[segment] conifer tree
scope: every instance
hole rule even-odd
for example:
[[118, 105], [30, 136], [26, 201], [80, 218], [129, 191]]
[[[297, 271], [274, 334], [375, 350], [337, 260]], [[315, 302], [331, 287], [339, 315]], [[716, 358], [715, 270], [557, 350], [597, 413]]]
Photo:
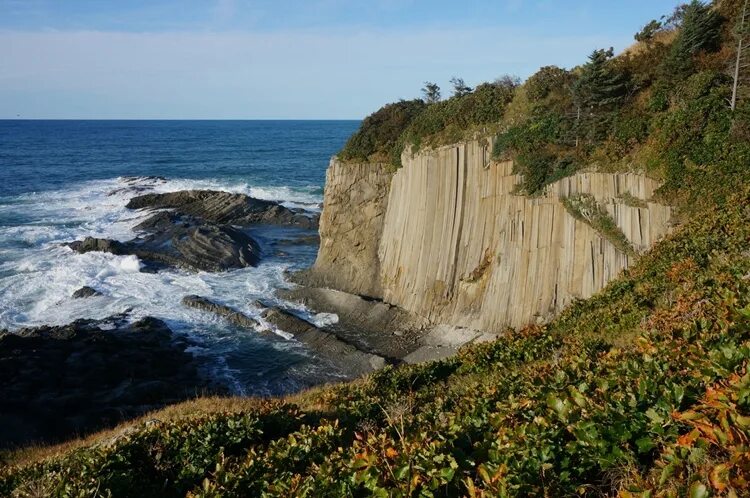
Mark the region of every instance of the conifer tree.
[[432, 82], [426, 81], [422, 89], [422, 93], [424, 97], [425, 102], [429, 104], [439, 102], [441, 99], [441, 92], [440, 87], [436, 84]]
[[573, 95], [577, 110], [577, 124], [578, 134], [596, 140], [603, 131], [611, 113], [619, 108], [625, 100], [628, 89], [628, 77], [614, 65], [612, 59], [615, 51], [611, 48], [607, 50], [602, 49], [596, 50], [589, 56], [589, 62], [583, 66], [580, 76], [573, 86]]
[[472, 92], [472, 88], [466, 85], [463, 79], [455, 76], [451, 78], [450, 82], [453, 86], [453, 96], [460, 97], [466, 95]]
[[721, 18], [713, 8], [698, 0], [693, 0], [688, 4], [684, 5], [681, 11], [679, 33], [673, 44], [669, 55], [663, 64], [663, 74], [668, 81], [681, 78], [690, 73], [693, 67], [693, 56], [703, 51], [714, 51], [719, 48], [721, 39]]

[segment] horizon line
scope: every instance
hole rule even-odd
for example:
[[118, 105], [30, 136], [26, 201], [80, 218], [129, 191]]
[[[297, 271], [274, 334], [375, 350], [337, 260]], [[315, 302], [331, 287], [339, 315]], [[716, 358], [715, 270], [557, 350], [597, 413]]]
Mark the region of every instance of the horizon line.
[[28, 118], [20, 117], [10, 118], [0, 117], [0, 121], [361, 121], [365, 118]]

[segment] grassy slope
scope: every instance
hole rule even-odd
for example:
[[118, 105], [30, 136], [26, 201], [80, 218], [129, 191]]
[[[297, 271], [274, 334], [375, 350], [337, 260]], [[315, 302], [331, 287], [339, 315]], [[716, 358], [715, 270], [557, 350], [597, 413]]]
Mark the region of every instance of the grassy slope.
[[[166, 417], [161, 424], [142, 425], [108, 446], [87, 446], [38, 462], [5, 469], [0, 480], [0, 495], [43, 491], [42, 495], [77, 496], [112, 493], [116, 496], [253, 496], [263, 493], [280, 496], [461, 495], [537, 495], [598, 494], [618, 491], [673, 490], [680, 496], [691, 486], [747, 492], [748, 457], [750, 377], [745, 373], [750, 353], [750, 207], [750, 189], [743, 189], [719, 212], [698, 217], [662, 243], [597, 297], [575, 304], [550, 325], [514, 333], [492, 344], [466, 348], [457, 358], [417, 366], [384, 370], [360, 382], [322, 388], [290, 399], [227, 404], [231, 411]], [[208, 413], [225, 404], [218, 399]]]
[[[663, 194], [678, 203], [691, 219], [598, 295], [572, 306], [550, 325], [513, 332], [495, 343], [466, 348], [457, 357], [429, 364], [385, 370], [355, 383], [324, 387], [283, 400], [203, 399], [149, 415], [115, 439], [108, 434], [53, 449], [39, 449], [13, 455], [15, 464], [0, 471], [0, 496], [186, 496], [433, 496], [570, 496], [750, 496], [750, 375], [750, 187], [748, 181], [750, 122], [747, 108], [732, 116], [725, 106], [726, 82], [716, 68], [725, 54], [721, 51], [696, 57], [693, 75], [674, 85], [666, 104], [652, 109], [659, 82], [643, 87], [620, 116], [608, 139], [585, 150], [586, 158], [621, 157], [623, 162], [640, 161], [667, 181]], [[542, 124], [555, 115], [560, 104], [553, 94], [533, 107]], [[669, 48], [655, 46], [628, 64], [649, 69]], [[552, 163], [540, 162], [542, 168], [571, 156], [562, 141], [548, 148]], [[395, 143], [399, 126], [364, 139]], [[415, 123], [413, 115], [395, 112], [399, 123]], [[541, 129], [533, 122], [519, 125], [524, 133]], [[511, 115], [527, 105], [521, 100], [510, 103]], [[541, 182], [557, 174], [556, 170], [542, 169]], [[145, 424], [150, 417], [162, 422]]]

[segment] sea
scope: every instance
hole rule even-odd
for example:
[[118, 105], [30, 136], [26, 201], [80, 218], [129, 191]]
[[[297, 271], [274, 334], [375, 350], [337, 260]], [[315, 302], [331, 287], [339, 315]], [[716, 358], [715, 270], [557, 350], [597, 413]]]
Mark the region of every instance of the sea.
[[[144, 272], [137, 257], [98, 253], [76, 254], [63, 244], [89, 236], [127, 240], [135, 237], [132, 228], [149, 215], [124, 208], [137, 189], [143, 192], [165, 192], [192, 189], [212, 189], [243, 193], [311, 211], [321, 210], [326, 167], [331, 158], [360, 124], [356, 121], [78, 121], [0, 120], [0, 330], [16, 331], [25, 327], [66, 324], [77, 319], [100, 319], [129, 310], [132, 320], [148, 315], [164, 320], [175, 333], [187, 337], [207, 376], [226, 386], [233, 394], [265, 396], [286, 393], [340, 377], [336, 369], [282, 331], [273, 329], [273, 335], [234, 327], [214, 316], [184, 307], [179, 301], [187, 294], [197, 294], [238, 309], [259, 319], [259, 299], [290, 308], [319, 325], [336, 322], [337, 315], [316, 314], [297, 303], [279, 301], [274, 291], [292, 286], [286, 273], [308, 267], [314, 262], [317, 246], [280, 245], [280, 241], [297, 236], [291, 228], [258, 227], [251, 233], [260, 243], [264, 256], [259, 267], [216, 273], [163, 270], [156, 273]], [[72, 292], [83, 286], [95, 287], [103, 295], [84, 299], [72, 299]]]

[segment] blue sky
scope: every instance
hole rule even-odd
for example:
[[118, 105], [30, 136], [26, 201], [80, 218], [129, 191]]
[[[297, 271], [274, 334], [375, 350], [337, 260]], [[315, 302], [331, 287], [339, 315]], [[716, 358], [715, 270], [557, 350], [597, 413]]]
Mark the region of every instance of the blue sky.
[[29, 118], [286, 119], [360, 119], [389, 101], [417, 97], [424, 80], [436, 81], [446, 89], [451, 76], [460, 76], [473, 85], [507, 73], [525, 78], [541, 66], [552, 64], [568, 67], [580, 64], [593, 49], [612, 46], [620, 51], [632, 43], [634, 33], [649, 20], [672, 11], [677, 0], [598, 1], [592, 0], [347, 0], [0, 0], [0, 118], [25, 117]]

